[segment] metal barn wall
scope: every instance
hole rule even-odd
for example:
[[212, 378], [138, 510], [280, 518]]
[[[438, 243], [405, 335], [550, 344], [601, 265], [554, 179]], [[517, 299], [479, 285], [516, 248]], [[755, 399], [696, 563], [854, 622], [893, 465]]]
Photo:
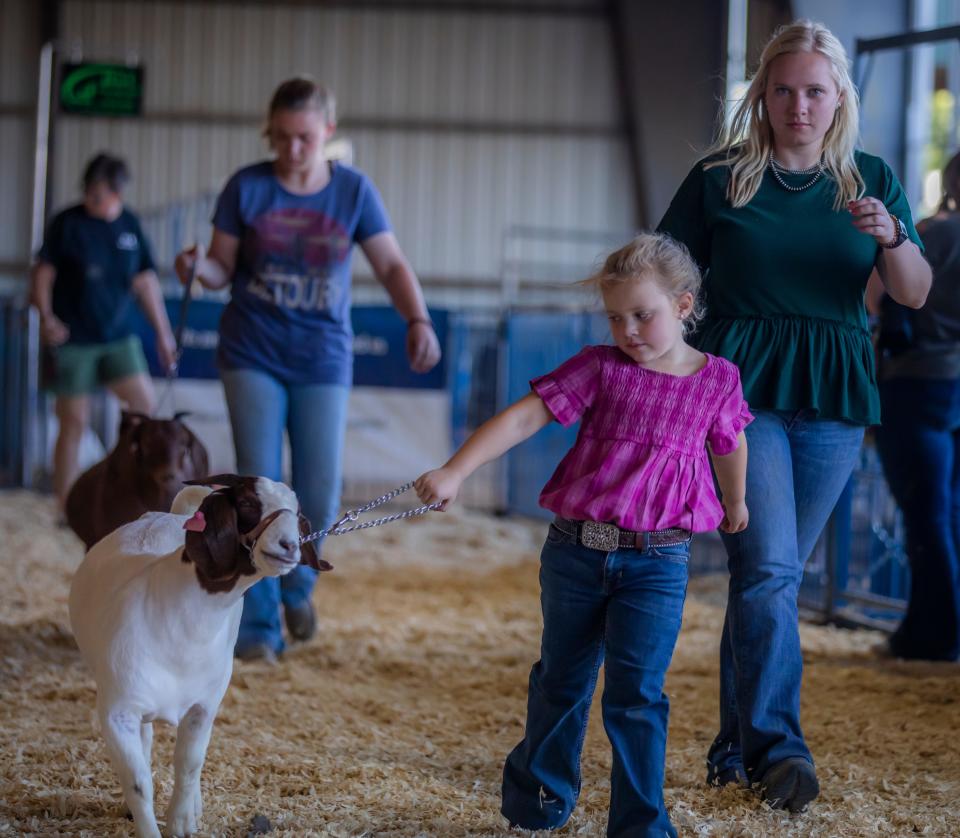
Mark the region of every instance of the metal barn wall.
[[[907, 74], [908, 52], [904, 50], [891, 50], [878, 53], [865, 95], [861, 94], [861, 142], [864, 150], [882, 157], [902, 179], [904, 175], [905, 134], [904, 119], [908, 103]], [[854, 4], [835, 3], [830, 0], [793, 0], [796, 16], [824, 22], [843, 44], [852, 62], [855, 56], [856, 40], [900, 34], [909, 30], [909, 4], [903, 0], [874, 0], [870, 4], [870, 14], [866, 15]], [[910, 194], [911, 201], [919, 198], [919, 194]], [[950, 48], [957, 48], [952, 42]]]
[[340, 134], [353, 142], [355, 164], [370, 174], [381, 190], [401, 243], [419, 274], [429, 282], [450, 280], [480, 286], [499, 277], [504, 231], [512, 225], [606, 231], [631, 231], [636, 215], [610, 45], [611, 29], [602, 3], [565, 4], [554, 12], [528, 4], [500, 11], [485, 3], [482, 11], [383, 7], [350, 9], [345, 3], [319, 9], [288, 5], [63, 0], [60, 27], [65, 57], [142, 61], [145, 67], [145, 114], [139, 119], [57, 118], [54, 206], [73, 200], [84, 160], [106, 148], [127, 157], [135, 174], [128, 201], [142, 213], [218, 189], [232, 170], [267, 154], [259, 133], [270, 92], [286, 76], [306, 72], [328, 84], [337, 93]]
[[22, 283], [30, 256], [30, 222], [37, 74], [39, 47], [39, 25], [38, 4], [30, 0], [0, 0], [0, 186], [0, 284]]
[[644, 203], [642, 214], [650, 226], [656, 226], [687, 173], [709, 145], [714, 131], [717, 108], [723, 94], [723, 79], [726, 3], [697, 0], [672, 0], [668, 3], [642, 3], [635, 0], [613, 0], [619, 46], [623, 58], [627, 106], [635, 117], [635, 154]]

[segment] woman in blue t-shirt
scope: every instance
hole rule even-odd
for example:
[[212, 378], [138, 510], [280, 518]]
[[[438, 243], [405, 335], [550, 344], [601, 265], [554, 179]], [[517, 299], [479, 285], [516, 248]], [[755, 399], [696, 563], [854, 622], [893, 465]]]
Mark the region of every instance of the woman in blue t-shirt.
[[[239, 472], [280, 480], [283, 432], [286, 427], [292, 451], [292, 481], [304, 511], [317, 529], [333, 522], [339, 503], [341, 455], [352, 370], [352, 333], [350, 319], [350, 265], [353, 243], [358, 243], [407, 325], [407, 353], [412, 370], [425, 373], [439, 361], [441, 351], [416, 278], [397, 242], [376, 187], [361, 171], [325, 160], [324, 146], [336, 127], [333, 94], [306, 78], [295, 78], [280, 84], [271, 99], [265, 133], [276, 158], [243, 168], [231, 177], [217, 201], [209, 252], [194, 247], [177, 255], [176, 270], [184, 283], [196, 264], [199, 283], [212, 290], [231, 285], [231, 299], [221, 319], [218, 357], [233, 433]], [[310, 599], [317, 572], [302, 565], [280, 579], [264, 579], [247, 592], [235, 654], [241, 658], [274, 660], [284, 647], [279, 617], [282, 603], [287, 630], [294, 639], [308, 639], [315, 631], [315, 619]]]

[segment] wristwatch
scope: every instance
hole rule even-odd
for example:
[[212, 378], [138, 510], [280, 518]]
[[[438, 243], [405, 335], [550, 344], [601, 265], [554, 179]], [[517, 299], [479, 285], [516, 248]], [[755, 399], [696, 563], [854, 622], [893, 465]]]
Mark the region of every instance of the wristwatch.
[[885, 243], [881, 243], [881, 247], [888, 249], [893, 249], [898, 247], [908, 239], [908, 235], [906, 227], [903, 221], [895, 215], [891, 214], [891, 219], [893, 220], [895, 228], [895, 237], [891, 242]]

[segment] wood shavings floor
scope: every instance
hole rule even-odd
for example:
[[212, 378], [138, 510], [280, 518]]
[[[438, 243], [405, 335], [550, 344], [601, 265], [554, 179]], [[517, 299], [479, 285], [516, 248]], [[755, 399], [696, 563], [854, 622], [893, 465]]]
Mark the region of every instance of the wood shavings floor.
[[[537, 560], [543, 526], [458, 512], [398, 523], [331, 541], [325, 554], [337, 568], [322, 577], [315, 597], [321, 616], [318, 638], [289, 650], [279, 667], [239, 663], [219, 716], [203, 773], [204, 835], [244, 836], [255, 814], [267, 816], [279, 836], [511, 836], [498, 813], [501, 761], [522, 734], [527, 676], [539, 645]], [[717, 646], [723, 613], [716, 605], [724, 580], [710, 577], [692, 581], [681, 637], [668, 680], [672, 709], [665, 795], [673, 821], [684, 836], [960, 836], [960, 666], [945, 664], [909, 664], [879, 660], [870, 652], [880, 635], [811, 626], [802, 627], [805, 656], [804, 726], [817, 763], [824, 794], [805, 814], [794, 816], [769, 811], [749, 791], [705, 789], [703, 758], [716, 724]], [[78, 540], [55, 525], [51, 500], [28, 492], [0, 492], [0, 784], [0, 836], [132, 836], [100, 737], [93, 731], [94, 686], [72, 641], [65, 608], [70, 577], [82, 554]], [[583, 792], [577, 811], [561, 835], [598, 836], [604, 833], [610, 756], [596, 705], [584, 750]], [[171, 790], [172, 730], [158, 726], [154, 758], [158, 811], [163, 812]]]

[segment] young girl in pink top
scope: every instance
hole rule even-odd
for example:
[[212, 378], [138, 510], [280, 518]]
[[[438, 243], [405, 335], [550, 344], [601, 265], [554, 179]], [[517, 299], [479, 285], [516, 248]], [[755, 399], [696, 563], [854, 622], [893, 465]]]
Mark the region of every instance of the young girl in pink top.
[[[608, 836], [676, 836], [662, 797], [668, 706], [663, 683], [681, 624], [691, 533], [717, 528], [736, 533], [747, 526], [748, 514], [744, 500], [747, 451], [743, 429], [752, 418], [743, 399], [738, 369], [726, 360], [696, 351], [683, 338], [698, 316], [699, 270], [685, 249], [664, 234], [642, 234], [608, 257], [601, 271], [584, 283], [600, 288], [615, 346], [588, 346], [557, 369], [530, 382], [533, 392], [482, 425], [442, 468], [422, 474], [415, 485], [423, 503], [453, 502], [465, 477], [555, 420], [567, 427], [580, 419], [578, 438], [541, 493], [540, 505], [555, 513], [541, 555], [541, 600], [544, 624], [540, 659], [531, 670], [525, 736], [507, 758], [503, 777], [502, 812], [511, 825], [533, 830], [560, 828], [570, 816], [580, 790], [580, 754], [599, 668], [604, 663], [603, 720], [613, 751]], [[723, 503], [716, 496], [706, 447], [710, 452]]]

